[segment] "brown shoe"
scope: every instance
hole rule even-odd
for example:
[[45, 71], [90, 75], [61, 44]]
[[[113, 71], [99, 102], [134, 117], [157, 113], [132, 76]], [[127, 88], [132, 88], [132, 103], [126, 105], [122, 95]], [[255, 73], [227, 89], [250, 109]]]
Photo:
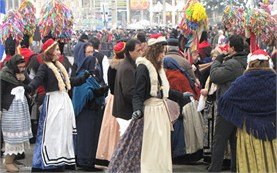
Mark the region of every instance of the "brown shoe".
[[4, 165], [5, 163], [5, 167], [7, 171], [8, 172], [18, 172], [19, 170], [13, 163], [14, 159], [14, 155], [8, 155], [6, 156], [5, 157], [5, 161]]
[[13, 164], [5, 164], [6, 171], [9, 172], [19, 172], [19, 169]]

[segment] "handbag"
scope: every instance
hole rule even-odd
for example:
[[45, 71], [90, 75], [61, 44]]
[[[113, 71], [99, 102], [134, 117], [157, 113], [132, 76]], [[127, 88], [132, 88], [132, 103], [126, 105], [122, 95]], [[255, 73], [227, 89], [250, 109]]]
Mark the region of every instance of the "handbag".
[[170, 122], [173, 124], [174, 124], [174, 123], [178, 118], [180, 114], [180, 109], [179, 104], [169, 99], [164, 99], [164, 102], [166, 107]]

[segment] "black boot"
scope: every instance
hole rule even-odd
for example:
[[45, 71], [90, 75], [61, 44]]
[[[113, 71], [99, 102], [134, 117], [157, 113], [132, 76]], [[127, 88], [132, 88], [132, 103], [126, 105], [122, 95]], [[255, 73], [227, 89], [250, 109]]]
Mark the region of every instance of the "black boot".
[[15, 155], [15, 160], [20, 160], [25, 159], [25, 153], [23, 152], [24, 153]]

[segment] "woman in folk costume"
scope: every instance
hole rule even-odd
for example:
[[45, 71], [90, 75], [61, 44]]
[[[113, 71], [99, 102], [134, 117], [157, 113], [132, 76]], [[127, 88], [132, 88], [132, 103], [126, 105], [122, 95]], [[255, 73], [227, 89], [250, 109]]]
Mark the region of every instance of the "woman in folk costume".
[[106, 105], [102, 123], [101, 128], [97, 150], [96, 159], [97, 157], [97, 165], [99, 165], [107, 167], [114, 151], [119, 140], [120, 134], [119, 129], [119, 125], [116, 119], [112, 114], [113, 101], [114, 101], [113, 97], [114, 93], [114, 86], [117, 69], [124, 58], [125, 53], [125, 49], [126, 43], [124, 42], [118, 42], [114, 47], [114, 51], [115, 55], [113, 59], [110, 62], [110, 66], [108, 70], [108, 85], [110, 89], [110, 93], [107, 98], [107, 103]]
[[[192, 97], [193, 95], [196, 100], [199, 96], [199, 92], [195, 86], [193, 81], [187, 71], [180, 66], [179, 65], [175, 59], [168, 57], [163, 59], [163, 66], [165, 70], [167, 78], [169, 82], [170, 88], [183, 93], [187, 92], [192, 93]], [[187, 161], [186, 149], [184, 135], [184, 131], [183, 116], [181, 115], [174, 124], [173, 126], [174, 130], [172, 133], [172, 154], [173, 162], [182, 162]], [[180, 113], [181, 111], [182, 113], [182, 108], [186, 105], [179, 105], [181, 109]]]
[[74, 88], [72, 101], [76, 118], [77, 133], [76, 148], [76, 160], [77, 166], [87, 171], [91, 171], [95, 170], [95, 159], [97, 148], [99, 135], [103, 116], [104, 95], [109, 89], [103, 90], [100, 85], [104, 78], [100, 75], [101, 71], [100, 66], [97, 61], [97, 58], [89, 54], [93, 51], [92, 45], [89, 43], [85, 43], [81, 49], [79, 50], [85, 52], [85, 58], [77, 71], [77, 77], [82, 75], [88, 70], [93, 77], [88, 78], [84, 84], [80, 86]]
[[171, 133], [172, 125], [170, 121], [168, 110], [164, 100], [168, 98], [180, 103], [181, 101], [184, 105], [189, 102], [190, 102], [189, 95], [178, 92], [170, 89], [169, 83], [162, 65], [163, 65], [163, 58], [165, 54], [165, 46], [166, 42], [165, 37], [158, 34], [153, 36], [151, 36], [148, 42], [148, 49], [145, 58], [138, 58], [136, 61], [137, 66], [136, 73], [136, 86], [133, 101], [133, 111], [134, 109], [133, 118], [135, 119], [143, 117], [144, 121], [143, 130], [143, 135], [141, 157], [141, 172], [172, 172], [171, 149]]
[[32, 136], [29, 108], [26, 97], [24, 91], [23, 85], [31, 81], [28, 77], [27, 73], [24, 72], [25, 68], [25, 62], [24, 58], [20, 55], [15, 54], [6, 64], [5, 67], [1, 70], [0, 74], [1, 82], [1, 96], [2, 100], [1, 104], [2, 118], [2, 128], [4, 143], [5, 167], [8, 172], [15, 172], [19, 171], [18, 167], [14, 165], [14, 159], [15, 155], [24, 153], [25, 149], [30, 147], [29, 140]]
[[227, 120], [231, 122], [238, 127], [237, 132], [237, 172], [277, 172], [276, 162], [277, 158], [276, 150], [277, 146], [276, 133], [276, 72], [270, 68], [270, 59], [267, 53], [262, 50], [257, 50], [248, 55], [248, 66], [244, 74], [235, 81], [224, 95], [220, 98], [218, 105], [218, 112]]
[[176, 101], [183, 99], [183, 94], [178, 92], [169, 90], [169, 85], [164, 71], [162, 67], [162, 62], [164, 54], [164, 45], [167, 41], [164, 37], [154, 34], [156, 35], [149, 38], [148, 47], [145, 58], [138, 58], [136, 61], [137, 66], [136, 73], [136, 83], [133, 101], [133, 119], [121, 139], [114, 153], [109, 166], [109, 172], [172, 172], [171, 151], [170, 131], [172, 127], [167, 111], [164, 100], [170, 95]]
[[80, 78], [69, 78], [68, 74], [63, 65], [58, 60], [57, 62], [60, 53], [58, 45], [59, 44], [52, 39], [48, 39], [42, 46], [43, 56], [43, 64], [41, 64], [35, 77], [30, 84], [24, 87], [27, 92], [34, 92], [38, 86], [43, 85], [46, 91], [46, 96], [45, 96], [40, 115], [37, 137], [33, 158], [33, 171], [52, 171], [57, 169], [60, 170], [65, 165], [75, 165], [75, 158], [73, 142], [73, 134], [76, 133], [76, 129], [74, 112], [72, 104], [67, 92], [72, 86], [84, 83], [89, 74], [86, 74]]

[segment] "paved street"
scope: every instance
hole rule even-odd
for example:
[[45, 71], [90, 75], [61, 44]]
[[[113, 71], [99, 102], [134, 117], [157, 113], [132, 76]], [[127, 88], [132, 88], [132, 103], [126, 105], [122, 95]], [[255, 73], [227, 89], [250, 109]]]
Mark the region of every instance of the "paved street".
[[[205, 165], [200, 162], [196, 164], [198, 165], [174, 165], [173, 171], [177, 173], [177, 172], [181, 173], [182, 172], [206, 172], [207, 165]], [[20, 171], [21, 172], [30, 172], [31, 170], [32, 155], [33, 151], [34, 145], [31, 145], [31, 149], [26, 151], [26, 159], [17, 161], [19, 165]], [[6, 172], [4, 167], [3, 164], [3, 158], [1, 158], [0, 171], [2, 173]], [[69, 171], [72, 172], [81, 172], [81, 170], [77, 170], [75, 171]]]
[[[201, 162], [200, 162], [195, 165], [174, 165], [173, 167], [173, 171], [177, 173], [180, 172], [207, 172], [207, 169], [206, 169], [208, 165], [204, 164]], [[31, 172], [32, 156], [33, 151], [34, 147], [34, 144], [32, 144], [30, 149], [25, 153], [26, 155], [26, 159], [17, 161], [18, 165], [20, 169], [20, 172]], [[3, 164], [3, 158], [1, 158], [0, 169], [0, 171], [1, 173], [6, 172], [6, 171]], [[71, 64], [73, 64], [73, 59], [74, 58], [69, 56], [68, 58]], [[69, 171], [72, 172], [81, 172], [81, 170], [77, 170], [75, 171]]]

